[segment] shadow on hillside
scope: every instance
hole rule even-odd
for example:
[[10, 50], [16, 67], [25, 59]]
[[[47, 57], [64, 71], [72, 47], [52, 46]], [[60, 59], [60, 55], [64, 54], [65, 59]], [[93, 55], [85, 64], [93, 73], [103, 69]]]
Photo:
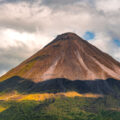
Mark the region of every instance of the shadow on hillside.
[[47, 93], [45, 92], [52, 93], [62, 92], [71, 91], [76, 91], [80, 93], [86, 93], [103, 94], [113, 94], [117, 93], [118, 94], [120, 90], [120, 81], [111, 78], [104, 80], [76, 80], [72, 81], [64, 78], [59, 78], [43, 81], [44, 82], [35, 83], [30, 80], [22, 78], [18, 76], [14, 76], [14, 77], [8, 79], [2, 82], [0, 82], [0, 92], [5, 92], [3, 91], [9, 92], [15, 90], [16, 90], [21, 93]]

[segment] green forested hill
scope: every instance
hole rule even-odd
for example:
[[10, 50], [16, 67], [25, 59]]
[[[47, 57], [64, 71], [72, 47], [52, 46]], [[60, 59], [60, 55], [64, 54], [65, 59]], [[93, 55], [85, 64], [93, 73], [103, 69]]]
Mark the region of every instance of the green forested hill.
[[74, 98], [60, 97], [52, 99], [49, 99], [42, 102], [29, 101], [25, 101], [19, 102], [11, 101], [7, 102], [3, 101], [0, 102], [0, 106], [2, 106], [2, 108], [7, 108], [1, 112], [0, 113], [0, 120], [120, 120], [120, 114], [119, 110], [120, 106], [120, 101], [115, 98], [109, 97], [111, 96], [107, 96], [104, 98], [82, 98], [76, 97]]

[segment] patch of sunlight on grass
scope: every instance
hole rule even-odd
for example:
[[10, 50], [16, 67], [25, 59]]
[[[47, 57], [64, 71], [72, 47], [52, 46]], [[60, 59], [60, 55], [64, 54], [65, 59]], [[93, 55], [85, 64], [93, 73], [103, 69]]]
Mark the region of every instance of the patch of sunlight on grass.
[[0, 112], [2, 112], [6, 110], [8, 108], [6, 107], [0, 106]]
[[2, 100], [6, 101], [20, 99], [18, 98], [22, 97], [22, 94], [20, 94], [16, 91], [14, 91], [12, 92], [0, 95], [0, 100]]
[[101, 95], [89, 93], [85, 94], [81, 94], [77, 92], [73, 91], [69, 92], [63, 93], [60, 94], [63, 95], [67, 97], [77, 97], [75, 96], [82, 97], [87, 97], [94, 98], [103, 97]]
[[54, 94], [50, 93], [45, 93], [43, 94], [32, 94], [24, 95], [20, 100], [19, 98], [20, 101], [25, 100], [29, 100], [40, 101], [44, 101], [46, 99], [53, 98], [54, 96]]
[[81, 94], [77, 92], [73, 91], [67, 92], [53, 93], [43, 93], [39, 94], [41, 93], [33, 94], [20, 94], [15, 91], [13, 92], [8, 94], [2, 95], [0, 96], [0, 100], [7, 100], [5, 101], [12, 100], [19, 101], [28, 100], [39, 101], [43, 101], [47, 99], [59, 97], [65, 96], [66, 97], [72, 97], [70, 98], [77, 97], [82, 97], [95, 98], [102, 97], [102, 95], [93, 94], [91, 93], [85, 94]]
[[30, 94], [23, 96], [20, 100], [20, 101], [25, 100], [31, 100], [40, 101], [44, 101], [46, 99], [55, 98], [60, 96], [71, 97], [83, 97], [94, 98], [103, 97], [101, 95], [93, 94], [80, 94], [74, 91], [70, 91], [72, 92], [68, 92], [64, 93], [64, 92], [54, 94], [52, 93], [35, 94]]

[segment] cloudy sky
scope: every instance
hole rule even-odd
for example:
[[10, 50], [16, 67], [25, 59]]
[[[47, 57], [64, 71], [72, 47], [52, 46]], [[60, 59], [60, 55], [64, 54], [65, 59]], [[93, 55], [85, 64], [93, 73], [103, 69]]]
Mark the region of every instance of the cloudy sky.
[[56, 35], [66, 32], [75, 32], [83, 38], [87, 40], [102, 50], [108, 53], [113, 56], [116, 60], [120, 61], [120, 0], [0, 0], [0, 75], [1, 75], [17, 65], [30, 56], [40, 49], [56, 37]]

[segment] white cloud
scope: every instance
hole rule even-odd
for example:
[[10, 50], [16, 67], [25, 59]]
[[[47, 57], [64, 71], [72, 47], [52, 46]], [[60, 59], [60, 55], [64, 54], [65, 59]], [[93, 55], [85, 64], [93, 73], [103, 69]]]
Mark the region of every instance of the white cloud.
[[120, 10], [120, 0], [96, 0], [96, 5], [98, 10], [101, 10], [105, 12], [115, 12], [119, 10]]
[[97, 33], [94, 39], [89, 41], [89, 42], [95, 46], [100, 49], [104, 52], [109, 53], [109, 55], [113, 56], [115, 58], [120, 61], [120, 48], [115, 44], [113, 40], [108, 34], [102, 33]]
[[41, 48], [45, 45], [51, 40], [48, 39], [50, 38], [39, 33], [39, 31], [35, 33], [20, 32], [12, 29], [2, 29], [4, 30], [0, 30], [0, 34], [1, 38], [0, 43], [0, 48], [3, 48], [8, 49], [10, 47], [21, 47], [25, 45], [31, 50]]
[[0, 76], [4, 75], [7, 71], [1, 71], [0, 74]]

